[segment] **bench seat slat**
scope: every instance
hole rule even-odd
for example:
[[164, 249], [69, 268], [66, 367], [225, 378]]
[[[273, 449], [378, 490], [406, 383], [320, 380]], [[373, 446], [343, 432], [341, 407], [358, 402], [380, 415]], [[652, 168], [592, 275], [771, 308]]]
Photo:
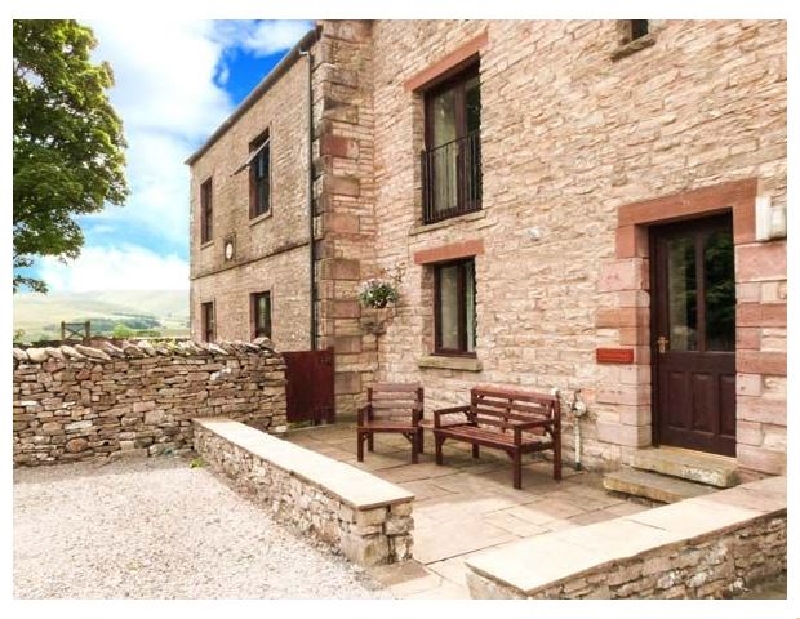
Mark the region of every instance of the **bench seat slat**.
[[[513, 433], [505, 433], [495, 432], [487, 429], [477, 428], [473, 426], [455, 426], [457, 427], [442, 428], [435, 431], [454, 439], [466, 439], [467, 442], [476, 441], [485, 446], [495, 446], [499, 448], [511, 447], [515, 446]], [[521, 445], [524, 447], [539, 446], [543, 449], [548, 447], [552, 442], [548, 440], [544, 441], [538, 438], [527, 436], [523, 432]]]

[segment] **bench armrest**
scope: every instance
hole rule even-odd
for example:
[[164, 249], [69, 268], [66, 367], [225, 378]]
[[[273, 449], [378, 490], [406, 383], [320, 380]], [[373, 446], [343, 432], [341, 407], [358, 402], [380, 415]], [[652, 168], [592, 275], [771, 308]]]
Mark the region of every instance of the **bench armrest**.
[[462, 406], [447, 408], [438, 409], [434, 410], [434, 427], [437, 428], [443, 427], [441, 423], [441, 416], [445, 415], [454, 414], [466, 414], [470, 412], [471, 406], [467, 405]]

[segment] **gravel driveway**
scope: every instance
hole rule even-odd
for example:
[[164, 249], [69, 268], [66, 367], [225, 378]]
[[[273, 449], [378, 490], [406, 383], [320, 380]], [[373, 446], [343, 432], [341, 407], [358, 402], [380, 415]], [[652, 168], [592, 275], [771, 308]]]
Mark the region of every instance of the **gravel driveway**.
[[87, 463], [14, 470], [14, 598], [102, 598], [197, 599], [220, 598], [308, 599], [392, 598], [386, 590], [378, 588], [360, 569], [297, 536], [271, 520], [257, 505], [242, 497], [203, 468], [190, 468], [186, 458], [167, 457], [136, 461], [120, 461], [103, 466]]

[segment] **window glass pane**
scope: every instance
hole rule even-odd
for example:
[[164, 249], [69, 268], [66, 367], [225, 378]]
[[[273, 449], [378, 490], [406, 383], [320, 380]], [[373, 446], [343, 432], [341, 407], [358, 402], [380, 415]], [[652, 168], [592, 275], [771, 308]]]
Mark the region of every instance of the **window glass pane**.
[[465, 297], [466, 321], [467, 351], [474, 352], [475, 348], [476, 321], [475, 300], [475, 266], [473, 260], [464, 265], [465, 273]]
[[480, 130], [480, 88], [479, 77], [475, 76], [467, 81], [465, 85], [466, 119], [466, 129], [468, 134]]
[[439, 325], [441, 337], [440, 347], [444, 349], [459, 349], [459, 344], [458, 330], [459, 320], [458, 312], [459, 308], [458, 299], [458, 266], [439, 267]]
[[705, 284], [706, 340], [706, 351], [734, 351], [735, 343], [735, 295], [734, 272], [734, 256], [732, 235], [730, 231], [721, 230], [713, 232], [706, 240], [704, 248]]
[[457, 161], [458, 145], [454, 142], [457, 136], [455, 102], [455, 94], [453, 90], [448, 90], [433, 99], [432, 109], [433, 117], [432, 121], [433, 135], [434, 212], [455, 208], [457, 204]]
[[455, 100], [455, 93], [452, 89], [444, 92], [434, 97], [432, 106], [433, 114], [433, 146], [436, 147], [446, 144], [456, 139], [456, 123]]
[[668, 289], [669, 311], [669, 350], [692, 351], [697, 350], [697, 291], [694, 237], [687, 236], [669, 240], [667, 244], [668, 254]]

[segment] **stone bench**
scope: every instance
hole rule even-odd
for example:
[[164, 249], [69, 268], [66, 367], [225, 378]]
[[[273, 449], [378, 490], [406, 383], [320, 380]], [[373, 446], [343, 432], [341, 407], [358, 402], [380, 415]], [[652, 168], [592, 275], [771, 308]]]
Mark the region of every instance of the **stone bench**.
[[787, 520], [786, 477], [773, 477], [696, 498], [595, 524], [532, 537], [466, 559], [468, 585], [471, 597], [479, 599], [517, 599], [720, 598], [734, 595], [747, 587], [785, 572], [787, 563], [786, 528]]
[[237, 422], [218, 419], [193, 419], [194, 449], [214, 470], [224, 473], [231, 479], [238, 490], [254, 496], [266, 506], [275, 520], [338, 549], [352, 562], [365, 566], [394, 563], [412, 558], [412, 493], [364, 471]]

